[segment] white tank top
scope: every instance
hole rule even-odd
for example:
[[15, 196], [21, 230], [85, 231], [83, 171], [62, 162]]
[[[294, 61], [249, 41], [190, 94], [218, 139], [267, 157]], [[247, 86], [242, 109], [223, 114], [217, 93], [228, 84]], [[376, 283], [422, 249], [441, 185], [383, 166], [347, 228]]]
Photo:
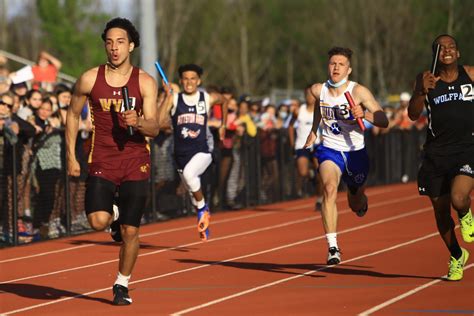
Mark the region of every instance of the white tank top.
[[[296, 135], [295, 146], [295, 150], [303, 149], [307, 138], [312, 129], [313, 119], [314, 112], [310, 112], [307, 110], [307, 106], [308, 105], [304, 104], [299, 107], [298, 116], [294, 125], [295, 127]], [[316, 138], [315, 144], [320, 144], [319, 130]]]
[[[323, 144], [326, 147], [339, 151], [355, 151], [364, 148], [364, 135], [351, 113], [350, 110], [349, 105], [343, 93], [336, 97], [330, 95], [327, 83], [325, 83], [322, 88], [320, 96], [320, 108], [322, 117], [320, 125], [322, 130]], [[357, 83], [349, 80], [349, 84], [344, 92], [348, 91], [351, 93]]]

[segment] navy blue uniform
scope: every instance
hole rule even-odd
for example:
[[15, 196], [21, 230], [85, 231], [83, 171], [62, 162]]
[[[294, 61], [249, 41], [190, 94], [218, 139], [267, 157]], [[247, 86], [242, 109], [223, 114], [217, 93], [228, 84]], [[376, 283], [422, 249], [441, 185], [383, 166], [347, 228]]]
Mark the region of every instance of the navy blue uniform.
[[172, 117], [172, 121], [174, 133], [174, 153], [176, 162], [179, 170], [183, 170], [186, 165], [195, 154], [200, 152], [205, 153], [210, 153], [207, 138], [207, 123], [208, 117], [204, 94], [203, 92], [199, 92], [199, 100], [197, 104], [189, 105], [184, 102], [183, 93], [179, 93], [176, 106], [176, 110]]

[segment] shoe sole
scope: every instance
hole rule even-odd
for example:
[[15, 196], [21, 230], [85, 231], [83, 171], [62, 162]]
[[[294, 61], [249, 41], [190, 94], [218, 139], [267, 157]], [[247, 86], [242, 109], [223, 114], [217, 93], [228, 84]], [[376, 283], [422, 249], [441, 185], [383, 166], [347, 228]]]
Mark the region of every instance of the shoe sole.
[[199, 236], [201, 240], [201, 241], [206, 242], [204, 241], [208, 241], [210, 235], [210, 231], [211, 230], [207, 229], [203, 232], [199, 232]]
[[464, 233], [463, 235], [461, 232], [462, 237], [464, 241], [464, 242], [468, 243], [472, 243], [474, 240], [474, 236], [469, 234], [468, 233], [466, 237]]
[[210, 222], [210, 216], [209, 211], [206, 211], [198, 213], [198, 223], [197, 228], [198, 226], [198, 232], [203, 232], [207, 230], [209, 226]]

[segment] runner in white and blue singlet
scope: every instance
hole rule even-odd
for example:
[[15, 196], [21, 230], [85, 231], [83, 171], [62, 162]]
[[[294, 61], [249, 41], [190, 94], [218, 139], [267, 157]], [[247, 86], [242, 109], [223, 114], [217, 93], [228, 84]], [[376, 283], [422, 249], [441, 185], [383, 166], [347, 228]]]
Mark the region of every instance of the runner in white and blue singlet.
[[[318, 128], [322, 128], [322, 145], [318, 146], [316, 153], [319, 164], [319, 169], [323, 184], [323, 195], [322, 212], [323, 222], [329, 249], [327, 264], [338, 264], [341, 260], [340, 252], [337, 242], [337, 211], [336, 200], [338, 187], [341, 179], [347, 184], [349, 206], [360, 217], [364, 216], [368, 207], [364, 184], [366, 180], [369, 167], [369, 162], [364, 143], [364, 135], [356, 122], [355, 118], [363, 118], [376, 126], [384, 128], [388, 126], [388, 121], [382, 109], [371, 93], [366, 87], [348, 80], [348, 77], [352, 70], [350, 66], [352, 51], [347, 48], [334, 47], [329, 52], [328, 72], [329, 78], [328, 82], [312, 84], [311, 92], [314, 97], [315, 106], [312, 130], [307, 139], [305, 146], [311, 146], [314, 142]], [[351, 110], [344, 95], [345, 92], [350, 92], [356, 105]]]

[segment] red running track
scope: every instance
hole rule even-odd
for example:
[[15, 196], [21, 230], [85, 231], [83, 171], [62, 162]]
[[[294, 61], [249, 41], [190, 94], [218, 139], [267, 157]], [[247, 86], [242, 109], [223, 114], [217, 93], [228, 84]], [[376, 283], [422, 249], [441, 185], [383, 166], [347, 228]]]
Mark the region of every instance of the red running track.
[[369, 210], [365, 217], [359, 218], [348, 209], [345, 193], [341, 193], [338, 199], [339, 217], [338, 239], [342, 252], [342, 265], [326, 266], [327, 246], [322, 226], [320, 213], [314, 211], [314, 199], [306, 199], [280, 203], [246, 210], [215, 213], [212, 218], [212, 239], [205, 244], [199, 241], [194, 218], [186, 218], [143, 226], [141, 230], [141, 250], [129, 287], [133, 305], [119, 307], [111, 305], [112, 294], [111, 287], [116, 277], [119, 246], [105, 233], [94, 233], [0, 250], [0, 314], [5, 315], [206, 315], [405, 315], [474, 314], [474, 244], [460, 244], [472, 253], [463, 280], [459, 282], [447, 282], [441, 278], [446, 274], [449, 255], [437, 233], [433, 215], [427, 198], [419, 197], [414, 183], [368, 188]]

